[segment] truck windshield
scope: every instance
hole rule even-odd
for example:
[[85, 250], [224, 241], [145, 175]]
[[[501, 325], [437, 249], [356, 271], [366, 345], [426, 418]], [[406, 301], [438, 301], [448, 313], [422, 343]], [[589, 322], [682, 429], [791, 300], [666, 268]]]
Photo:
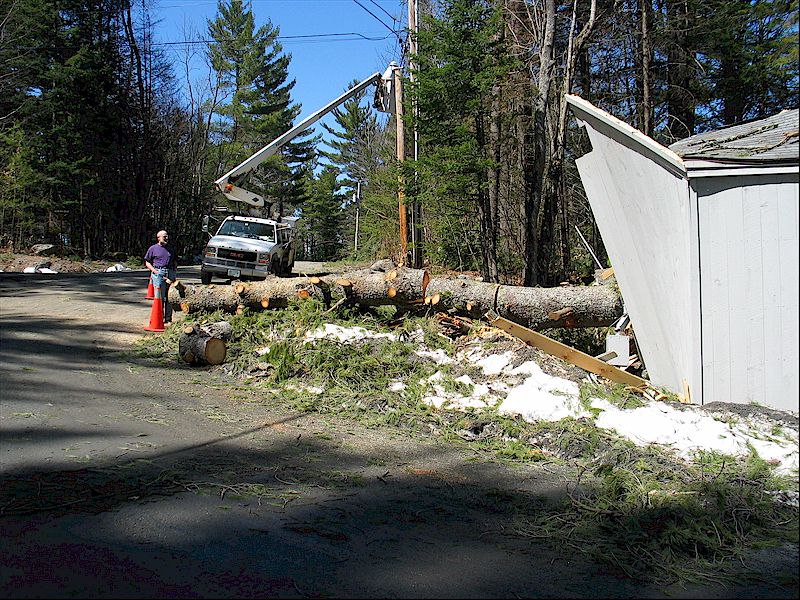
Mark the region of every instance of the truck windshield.
[[230, 220], [223, 223], [217, 234], [222, 235], [250, 238], [255, 238], [272, 242], [275, 242], [275, 235], [274, 226], [266, 224], [247, 221]]

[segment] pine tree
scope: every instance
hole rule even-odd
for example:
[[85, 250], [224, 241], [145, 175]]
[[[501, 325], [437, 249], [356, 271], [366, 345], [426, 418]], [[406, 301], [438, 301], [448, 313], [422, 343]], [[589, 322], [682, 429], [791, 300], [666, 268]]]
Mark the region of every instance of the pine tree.
[[709, 0], [698, 5], [698, 18], [703, 25], [698, 36], [700, 52], [698, 57], [704, 69], [709, 90], [708, 104], [699, 108], [705, 117], [701, 129], [710, 129], [765, 117], [797, 105], [798, 79], [797, 48], [797, 0], [723, 0]]
[[[386, 166], [389, 149], [385, 125], [381, 124], [375, 111], [364, 102], [366, 91], [348, 100], [332, 111], [335, 127], [324, 123], [323, 127], [331, 136], [325, 143], [331, 150], [321, 150], [319, 154], [337, 168], [339, 175], [338, 179], [342, 190], [347, 192], [343, 212], [342, 230], [347, 248], [355, 248], [356, 222], [363, 198], [369, 205], [374, 190], [378, 189], [379, 172]], [[359, 81], [352, 81], [349, 88], [355, 86]]]
[[[323, 128], [333, 137], [325, 142], [333, 151], [320, 151], [320, 153], [339, 169], [342, 176], [341, 182], [344, 187], [355, 190], [360, 181], [364, 187], [368, 183], [370, 174], [385, 164], [380, 150], [385, 138], [385, 130], [380, 124], [377, 116], [372, 108], [363, 103], [367, 92], [362, 92], [331, 111], [338, 129], [323, 123]], [[359, 83], [355, 80], [349, 86], [348, 90]]]
[[[288, 72], [291, 56], [283, 53], [281, 44], [277, 40], [280, 30], [269, 21], [256, 30], [252, 10], [240, 0], [220, 0], [216, 19], [208, 22], [209, 33], [214, 40], [209, 50], [212, 65], [228, 97], [228, 103], [218, 111], [223, 120], [220, 124], [227, 146], [223, 161], [229, 168], [240, 162], [289, 129], [300, 112], [299, 105], [291, 103], [290, 93], [295, 81], [289, 79]], [[294, 206], [301, 204], [303, 199], [303, 180], [308, 162], [313, 158], [315, 139], [309, 138], [309, 134], [303, 134], [282, 148], [280, 152], [263, 163], [249, 176], [248, 185], [276, 204], [276, 213], [281, 214], [285, 205]]]
[[344, 244], [344, 239], [342, 227], [343, 215], [343, 206], [346, 196], [341, 193], [341, 185], [337, 179], [338, 171], [335, 167], [325, 166], [319, 174], [309, 181], [310, 192], [302, 210], [301, 231], [304, 242], [305, 256], [312, 260], [331, 260], [339, 258]]
[[419, 132], [425, 152], [417, 164], [420, 183], [415, 195], [425, 207], [428, 227], [432, 235], [428, 254], [443, 262], [471, 269], [480, 268], [486, 280], [497, 280], [497, 252], [498, 234], [495, 208], [490, 201], [489, 188], [490, 172], [496, 166], [490, 158], [490, 126], [494, 88], [506, 70], [499, 59], [499, 15], [493, 2], [477, 0], [449, 0], [437, 18], [428, 18], [419, 36], [420, 47], [426, 50], [419, 55], [419, 76], [417, 82], [419, 105]]

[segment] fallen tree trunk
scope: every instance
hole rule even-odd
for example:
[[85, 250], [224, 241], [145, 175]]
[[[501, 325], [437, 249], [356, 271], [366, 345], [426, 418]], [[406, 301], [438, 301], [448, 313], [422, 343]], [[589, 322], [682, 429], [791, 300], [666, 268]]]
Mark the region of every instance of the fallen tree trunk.
[[446, 312], [451, 310], [472, 318], [480, 318], [495, 307], [497, 292], [501, 285], [476, 281], [472, 279], [460, 277], [455, 279], [435, 277], [431, 280], [424, 303], [440, 311]]
[[423, 301], [430, 278], [426, 270], [410, 269], [397, 267], [388, 271], [359, 270], [343, 274], [333, 282], [334, 290], [342, 290], [342, 294], [351, 301], [362, 306], [371, 306], [394, 305], [400, 306], [417, 304]]
[[451, 279], [445, 278], [432, 278], [424, 303], [440, 311], [450, 311], [474, 318], [481, 318], [490, 310], [507, 319], [531, 329], [609, 326], [623, 315], [622, 299], [611, 285], [547, 288], [536, 288], [486, 283], [464, 278]]
[[240, 304], [240, 299], [234, 288], [229, 285], [185, 285], [180, 281], [176, 281], [169, 287], [168, 299], [174, 310], [180, 310], [188, 314], [203, 312], [212, 312], [220, 309], [226, 312], [235, 312]]
[[[345, 302], [367, 307], [371, 306], [392, 305], [407, 309], [427, 306], [436, 311], [463, 315], [475, 319], [481, 318], [490, 310], [507, 319], [531, 329], [609, 326], [623, 314], [622, 300], [613, 285], [546, 288], [531, 288], [482, 282], [467, 278], [430, 278], [427, 271], [396, 267], [388, 270], [363, 269], [349, 272], [336, 276], [302, 278], [279, 278], [271, 276], [259, 282], [235, 282], [230, 286], [185, 286], [176, 284], [170, 288], [169, 299], [175, 309], [191, 312], [221, 310], [234, 313], [246, 306], [257, 309], [286, 307], [291, 300], [313, 297], [323, 301], [327, 307], [334, 300], [337, 306]], [[387, 265], [381, 262], [379, 267], [387, 269]]]
[[226, 356], [227, 350], [226, 340], [230, 338], [232, 331], [232, 326], [228, 323], [224, 321], [203, 326], [191, 325], [185, 327], [179, 340], [179, 355], [184, 362], [194, 365], [217, 365], [223, 363]]
[[363, 306], [400, 305], [422, 304], [429, 278], [427, 271], [397, 267], [386, 272], [364, 269], [327, 277], [313, 277], [279, 278], [272, 275], [261, 281], [247, 282], [236, 281], [228, 286], [186, 285], [178, 281], [170, 288], [168, 299], [174, 309], [188, 313], [222, 311], [233, 313], [247, 307], [255, 309], [284, 308], [291, 300], [315, 297], [329, 307], [332, 300], [343, 300]]
[[549, 288], [535, 288], [512, 286], [500, 286], [497, 296], [495, 312], [500, 316], [531, 329], [538, 329], [572, 327], [597, 327], [610, 326], [622, 316], [623, 312], [622, 298], [610, 285]]

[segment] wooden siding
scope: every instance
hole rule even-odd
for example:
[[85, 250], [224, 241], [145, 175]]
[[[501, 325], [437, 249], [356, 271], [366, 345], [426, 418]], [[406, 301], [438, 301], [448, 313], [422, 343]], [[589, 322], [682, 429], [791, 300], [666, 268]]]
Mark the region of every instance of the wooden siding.
[[705, 401], [753, 402], [785, 410], [798, 410], [798, 345], [798, 258], [800, 251], [798, 244], [798, 176], [794, 174], [691, 179], [697, 197], [700, 256], [700, 290], [702, 306], [702, 358]]
[[698, 287], [691, 284], [692, 278], [697, 276], [697, 261], [692, 262], [694, 237], [690, 209], [690, 193], [687, 180], [674, 164], [634, 139], [592, 115], [583, 113], [577, 115], [585, 122], [593, 150], [577, 160], [578, 169], [621, 290], [651, 381], [679, 393], [683, 392], [685, 381], [689, 386], [695, 402], [699, 401], [699, 336], [696, 324], [699, 320], [699, 303], [696, 297]]

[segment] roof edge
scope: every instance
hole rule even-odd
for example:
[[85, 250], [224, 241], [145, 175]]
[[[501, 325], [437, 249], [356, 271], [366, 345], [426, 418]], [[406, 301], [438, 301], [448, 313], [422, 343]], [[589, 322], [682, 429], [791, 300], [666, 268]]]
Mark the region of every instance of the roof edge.
[[638, 145], [654, 153], [660, 158], [678, 170], [683, 176], [687, 176], [687, 169], [683, 159], [673, 151], [657, 142], [645, 134], [626, 123], [578, 96], [566, 93], [566, 98], [577, 117], [584, 120], [587, 116], [596, 119], [632, 140]]

